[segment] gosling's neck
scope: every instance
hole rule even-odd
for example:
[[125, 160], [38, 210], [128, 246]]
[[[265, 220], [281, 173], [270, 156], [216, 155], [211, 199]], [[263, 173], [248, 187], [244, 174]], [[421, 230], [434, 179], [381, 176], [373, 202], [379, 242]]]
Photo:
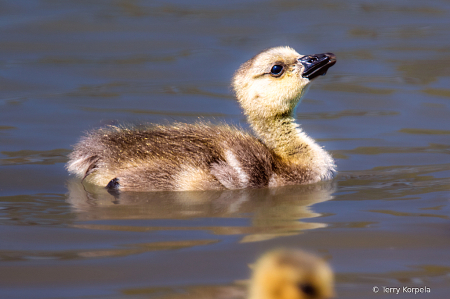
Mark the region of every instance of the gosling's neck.
[[265, 118], [249, 117], [249, 121], [252, 128], [268, 147], [281, 157], [288, 160], [294, 160], [305, 157], [310, 156], [310, 145], [313, 141], [302, 132], [291, 114], [286, 114], [282, 115], [278, 115]]
[[281, 158], [285, 163], [302, 165], [306, 167], [310, 170], [312, 175], [311, 182], [332, 178], [335, 167], [334, 161], [328, 153], [311, 138], [305, 133], [304, 133], [296, 122], [292, 110], [287, 113], [263, 118], [253, 117], [248, 114], [248, 119], [251, 126], [255, 133], [260, 137], [267, 147], [273, 150], [275, 154]]

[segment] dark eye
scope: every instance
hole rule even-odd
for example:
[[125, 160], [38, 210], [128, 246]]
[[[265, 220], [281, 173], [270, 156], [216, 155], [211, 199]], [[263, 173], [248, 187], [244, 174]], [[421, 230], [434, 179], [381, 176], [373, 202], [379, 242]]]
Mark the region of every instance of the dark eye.
[[274, 65], [271, 69], [271, 74], [275, 76], [277, 76], [281, 75], [281, 74], [283, 70], [283, 66], [281, 65]]
[[301, 291], [305, 294], [310, 297], [313, 297], [317, 295], [317, 292], [315, 288], [310, 284], [300, 284], [299, 287]]

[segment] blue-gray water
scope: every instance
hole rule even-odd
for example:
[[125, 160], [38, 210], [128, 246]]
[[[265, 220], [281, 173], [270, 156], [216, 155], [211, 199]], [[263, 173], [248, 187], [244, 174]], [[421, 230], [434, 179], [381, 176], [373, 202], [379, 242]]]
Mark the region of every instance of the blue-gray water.
[[[105, 1], [3, 0], [0, 7], [0, 298], [241, 298], [244, 287], [238, 281], [249, 278], [249, 266], [259, 254], [275, 247], [301, 247], [326, 258], [336, 271], [338, 298], [445, 298], [450, 291], [450, 195], [450, 3], [446, 1], [357, 1], [353, 0], [305, 1]], [[334, 52], [339, 62], [325, 76], [316, 80], [298, 109], [298, 118], [304, 130], [332, 153], [337, 162], [339, 174], [333, 182], [308, 186], [225, 192], [127, 193], [115, 198], [103, 189], [83, 185], [69, 177], [64, 167], [67, 153], [85, 131], [105, 125], [126, 122], [195, 122], [198, 118], [247, 125], [229, 87], [232, 74], [239, 65], [263, 49], [288, 44], [302, 54]], [[414, 295], [373, 293], [373, 286], [428, 286], [432, 293]]]

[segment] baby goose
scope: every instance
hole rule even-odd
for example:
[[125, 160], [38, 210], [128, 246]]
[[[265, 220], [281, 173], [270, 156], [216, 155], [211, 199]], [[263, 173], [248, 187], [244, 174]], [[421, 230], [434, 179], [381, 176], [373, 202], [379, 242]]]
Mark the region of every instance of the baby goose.
[[326, 262], [313, 255], [297, 250], [293, 250], [282, 249], [265, 254], [256, 264], [250, 284], [249, 295], [248, 299], [319, 299], [330, 298], [334, 296], [334, 279], [332, 271]]
[[334, 162], [330, 155], [302, 131], [295, 122], [294, 109], [307, 90], [311, 80], [325, 73], [336, 62], [335, 55], [331, 53], [311, 55], [300, 55], [290, 47], [275, 47], [262, 52], [243, 64], [234, 75], [233, 86], [240, 104], [249, 122], [257, 137], [229, 125], [212, 126], [206, 123], [188, 124], [176, 123], [170, 126], [153, 125], [139, 126], [111, 126], [88, 133], [74, 148], [67, 166], [68, 171], [89, 182], [118, 191], [195, 190], [253, 188], [312, 183], [332, 178], [335, 168]]

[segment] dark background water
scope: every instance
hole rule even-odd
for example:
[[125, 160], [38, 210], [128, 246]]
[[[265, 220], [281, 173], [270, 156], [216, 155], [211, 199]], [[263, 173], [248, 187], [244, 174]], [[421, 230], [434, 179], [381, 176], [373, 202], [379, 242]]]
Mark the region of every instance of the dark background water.
[[[4, 0], [0, 5], [0, 298], [241, 298], [244, 287], [235, 281], [248, 278], [249, 266], [262, 252], [275, 247], [302, 247], [329, 260], [337, 275], [337, 291], [340, 298], [412, 298], [411, 294], [373, 294], [372, 286], [428, 286], [432, 293], [415, 295], [421, 298], [445, 298], [450, 290], [449, 226], [450, 156], [450, 3], [446, 1], [353, 1], [349, 0], [317, 1], [100, 1]], [[339, 173], [334, 181], [322, 184], [271, 189], [216, 192], [193, 192], [127, 193], [115, 198], [100, 188], [82, 185], [69, 177], [64, 167], [67, 153], [85, 131], [105, 125], [126, 122], [195, 122], [198, 118], [247, 125], [231, 91], [230, 78], [240, 64], [265, 48], [287, 44], [303, 54], [334, 52], [339, 62], [326, 75], [316, 81], [299, 107], [297, 117], [305, 130], [336, 157]]]

